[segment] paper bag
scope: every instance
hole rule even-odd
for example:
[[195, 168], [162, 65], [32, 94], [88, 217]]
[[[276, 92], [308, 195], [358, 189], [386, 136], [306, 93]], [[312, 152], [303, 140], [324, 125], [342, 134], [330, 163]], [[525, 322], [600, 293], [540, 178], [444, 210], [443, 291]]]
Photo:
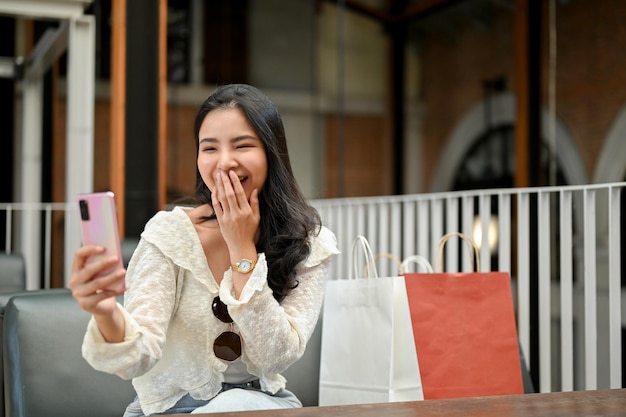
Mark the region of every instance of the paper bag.
[[[351, 278], [328, 281], [323, 309], [319, 398], [319, 406], [418, 400], [423, 399], [419, 369], [415, 348], [406, 289], [403, 276], [387, 277], [377, 277], [375, 262], [370, 263], [374, 266], [368, 269], [367, 277]], [[362, 247], [369, 260], [374, 259], [366, 239], [359, 235], [353, 245], [353, 272], [357, 272], [356, 248]]]
[[[434, 399], [497, 395], [520, 394], [524, 393], [511, 287], [509, 273], [495, 272], [446, 273], [442, 272], [430, 274], [405, 273], [407, 290], [417, 353], [419, 360], [424, 399]], [[443, 246], [450, 235], [445, 235], [439, 247], [441, 255]], [[477, 259], [477, 248], [472, 244]]]

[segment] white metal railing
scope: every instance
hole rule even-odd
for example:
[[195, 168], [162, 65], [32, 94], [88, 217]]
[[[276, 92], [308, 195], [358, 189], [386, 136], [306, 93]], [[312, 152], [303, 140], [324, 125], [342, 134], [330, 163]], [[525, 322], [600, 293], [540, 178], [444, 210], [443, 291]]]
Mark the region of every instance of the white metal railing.
[[[529, 366], [531, 362], [531, 299], [534, 292], [538, 298], [538, 359], [539, 387], [534, 387], [542, 392], [622, 387], [621, 359], [623, 354], [622, 328], [626, 325], [625, 292], [621, 285], [621, 261], [622, 249], [620, 197], [626, 182], [596, 185], [465, 191], [394, 196], [314, 200], [313, 204], [319, 210], [324, 224], [334, 231], [343, 255], [334, 259], [331, 265], [332, 278], [347, 277], [349, 273], [351, 244], [356, 235], [365, 235], [376, 253], [390, 253], [402, 258], [416, 254], [424, 256], [436, 265], [437, 260], [433, 259], [438, 241], [447, 232], [461, 232], [472, 237], [478, 231], [491, 229], [491, 247], [487, 244], [480, 245], [480, 263], [482, 271], [497, 270], [511, 273], [514, 293], [520, 343]], [[446, 246], [445, 271], [470, 271], [471, 266], [469, 254], [459, 251], [459, 243], [452, 239]], [[394, 265], [379, 260], [378, 269], [381, 275], [393, 273]]]
[[[51, 288], [52, 245], [57, 245], [77, 247], [80, 243], [79, 235], [65, 238], [63, 232], [54, 237], [54, 226], [53, 213], [58, 213], [57, 225], [62, 226], [68, 218], [67, 213], [77, 211], [73, 204], [63, 203], [0, 203], [0, 215], [4, 215], [4, 251], [8, 253], [15, 252], [20, 253], [24, 257], [26, 269], [26, 289]], [[65, 257], [63, 264], [67, 263], [67, 257]]]
[[[623, 238], [621, 234], [621, 194], [626, 182], [580, 186], [466, 191], [395, 196], [313, 200], [313, 204], [319, 211], [325, 225], [335, 232], [343, 256], [336, 257], [331, 264], [331, 275], [335, 278], [348, 276], [350, 245], [357, 234], [366, 236], [377, 253], [393, 253], [403, 258], [417, 253], [436, 263], [433, 258], [439, 238], [448, 232], [458, 231], [474, 237], [477, 223], [479, 230], [493, 230], [497, 232], [496, 246], [480, 245], [481, 270], [497, 269], [511, 274], [515, 296], [519, 338], [526, 360], [531, 364], [531, 294], [534, 284], [538, 295], [538, 360], [539, 388], [541, 392], [621, 387], [623, 343], [621, 334], [626, 322], [626, 296], [621, 284], [621, 261]], [[4, 240], [6, 251], [22, 252], [26, 260], [31, 289], [50, 286], [52, 245], [64, 245], [66, 255], [80, 244], [79, 233], [58, 237], [53, 233], [52, 213], [58, 211], [63, 214], [58, 222], [78, 222], [75, 203], [0, 203], [0, 213], [6, 213]], [[446, 244], [445, 271], [469, 271], [471, 266], [469, 255], [461, 251], [455, 239]], [[383, 263], [377, 267], [381, 274], [391, 274], [393, 265]], [[64, 257], [66, 275], [70, 256]], [[43, 264], [43, 280], [38, 274]]]

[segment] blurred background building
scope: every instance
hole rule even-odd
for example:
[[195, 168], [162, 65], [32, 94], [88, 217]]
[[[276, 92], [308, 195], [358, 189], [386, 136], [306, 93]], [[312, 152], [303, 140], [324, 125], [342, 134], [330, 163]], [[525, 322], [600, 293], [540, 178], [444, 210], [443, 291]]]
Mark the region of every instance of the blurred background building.
[[[146, 220], [160, 209], [194, 194], [196, 166], [193, 121], [197, 108], [217, 85], [236, 82], [251, 83], [269, 94], [283, 115], [294, 172], [306, 196], [312, 199], [428, 193], [457, 190], [626, 182], [626, 6], [619, 0], [0, 0], [0, 124], [2, 131], [0, 202], [71, 202], [73, 186], [81, 191], [113, 190], [117, 194], [123, 233], [128, 238], [137, 238]], [[51, 287], [64, 285], [63, 245], [53, 245]], [[62, 213], [53, 214], [51, 235], [62, 236], [68, 229]], [[89, 162], [70, 155], [87, 141], [91, 147]], [[94, 97], [91, 101], [68, 108], [71, 96]], [[40, 101], [32, 99], [32, 74], [41, 78], [37, 86]], [[624, 254], [625, 220], [621, 222], [621, 247]], [[81, 41], [72, 41], [78, 31]]]

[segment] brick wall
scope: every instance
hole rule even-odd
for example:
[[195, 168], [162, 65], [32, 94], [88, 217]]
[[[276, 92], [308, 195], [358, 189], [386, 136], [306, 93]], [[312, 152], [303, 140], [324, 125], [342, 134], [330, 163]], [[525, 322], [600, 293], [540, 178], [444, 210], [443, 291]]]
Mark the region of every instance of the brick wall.
[[[617, 116], [626, 103], [626, 40], [626, 8], [621, 0], [577, 0], [566, 2], [556, 2], [557, 30], [556, 115], [566, 127], [582, 159], [588, 178], [592, 178], [602, 146]], [[435, 31], [428, 33], [421, 45], [421, 54], [424, 119], [423, 123], [424, 159], [424, 189], [428, 188], [438, 159], [452, 131], [466, 112], [483, 98], [482, 81], [504, 75], [509, 91], [513, 89], [515, 80], [514, 57], [514, 11], [506, 7], [495, 7], [489, 27], [481, 27], [469, 18], [460, 20], [454, 24], [454, 38], [449, 38]], [[548, 2], [543, 2], [542, 71], [543, 106], [547, 109], [548, 101], [549, 49]]]

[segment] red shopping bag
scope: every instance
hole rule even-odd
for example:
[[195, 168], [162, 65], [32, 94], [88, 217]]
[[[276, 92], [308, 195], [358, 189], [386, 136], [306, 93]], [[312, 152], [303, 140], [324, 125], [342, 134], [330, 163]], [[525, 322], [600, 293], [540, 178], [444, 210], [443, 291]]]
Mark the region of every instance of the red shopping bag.
[[[424, 395], [424, 399], [434, 399], [517, 394], [524, 393], [514, 310], [509, 275], [504, 272], [494, 272], [448, 273], [443, 272], [430, 274], [416, 273], [405, 273], [407, 292]], [[467, 237], [455, 233], [472, 245], [477, 259], [477, 248]], [[452, 235], [445, 235], [440, 244], [440, 254], [446, 240]]]

